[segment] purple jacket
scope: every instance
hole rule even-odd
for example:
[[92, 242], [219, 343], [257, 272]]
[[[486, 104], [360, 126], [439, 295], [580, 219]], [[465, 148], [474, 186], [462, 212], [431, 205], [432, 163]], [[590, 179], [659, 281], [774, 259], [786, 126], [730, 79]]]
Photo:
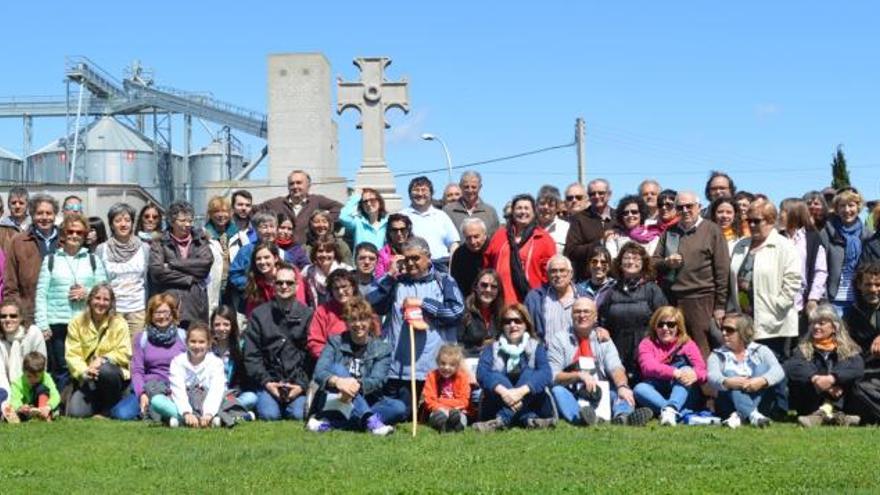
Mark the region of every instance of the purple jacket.
[[[134, 337], [131, 365], [131, 384], [136, 397], [140, 397], [144, 390], [144, 384], [149, 381], [157, 381], [169, 384], [169, 367], [173, 358], [186, 351], [185, 343], [180, 339], [176, 339], [173, 345], [167, 348], [154, 345], [142, 337], [143, 332], [139, 332]], [[141, 346], [144, 341], [145, 345]]]

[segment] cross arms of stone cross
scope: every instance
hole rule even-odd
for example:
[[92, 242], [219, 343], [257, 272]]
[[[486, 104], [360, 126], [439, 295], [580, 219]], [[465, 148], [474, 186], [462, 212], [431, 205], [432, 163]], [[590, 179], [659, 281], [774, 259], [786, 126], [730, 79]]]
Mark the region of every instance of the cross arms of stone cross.
[[385, 128], [391, 127], [384, 119], [385, 111], [392, 108], [398, 108], [405, 113], [409, 113], [408, 83], [405, 78], [398, 82], [389, 82], [384, 79], [384, 70], [392, 61], [387, 57], [373, 57], [371, 58], [356, 58], [353, 63], [361, 70], [361, 80], [357, 82], [345, 82], [339, 76], [337, 95], [337, 113], [342, 114], [347, 108], [353, 108], [359, 111], [361, 118], [356, 127], [363, 128], [363, 121], [366, 110], [371, 109], [381, 117]]

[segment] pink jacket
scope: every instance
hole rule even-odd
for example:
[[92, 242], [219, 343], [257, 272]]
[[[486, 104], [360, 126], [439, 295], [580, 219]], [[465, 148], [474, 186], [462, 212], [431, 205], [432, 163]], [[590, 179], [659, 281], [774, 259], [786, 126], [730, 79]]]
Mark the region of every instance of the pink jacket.
[[698, 378], [698, 384], [704, 384], [707, 379], [707, 371], [706, 364], [698, 347], [693, 340], [688, 340], [683, 346], [676, 342], [669, 344], [661, 344], [650, 337], [646, 337], [639, 343], [638, 358], [642, 380], [673, 380], [675, 368], [670, 364], [676, 355], [683, 355], [688, 359]]

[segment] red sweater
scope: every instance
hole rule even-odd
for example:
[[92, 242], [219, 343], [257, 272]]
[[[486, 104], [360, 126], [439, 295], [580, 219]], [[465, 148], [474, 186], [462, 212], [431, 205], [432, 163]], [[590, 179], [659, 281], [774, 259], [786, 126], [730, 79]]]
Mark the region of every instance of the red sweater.
[[444, 378], [440, 375], [439, 371], [435, 369], [427, 375], [423, 389], [423, 397], [425, 409], [429, 414], [440, 409], [458, 409], [466, 412], [469, 406], [470, 394], [470, 380], [468, 372], [460, 368], [456, 374], [451, 377], [452, 385], [453, 397], [441, 397], [442, 385]]
[[[546, 267], [550, 258], [556, 254], [556, 243], [548, 233], [541, 227], [536, 227], [531, 238], [519, 249], [519, 254], [530, 288], [537, 288], [548, 281]], [[484, 268], [494, 268], [499, 274], [503, 290], [505, 303], [524, 302], [518, 296], [514, 288], [510, 266], [510, 258], [511, 250], [507, 238], [506, 228], [499, 228], [491, 239], [484, 255]]]

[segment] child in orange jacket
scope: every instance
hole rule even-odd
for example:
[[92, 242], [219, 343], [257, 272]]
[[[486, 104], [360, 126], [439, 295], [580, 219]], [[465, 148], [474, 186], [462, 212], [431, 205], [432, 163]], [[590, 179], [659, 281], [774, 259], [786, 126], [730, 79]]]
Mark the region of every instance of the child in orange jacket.
[[428, 423], [439, 432], [462, 431], [467, 425], [467, 412], [470, 400], [470, 380], [468, 372], [461, 367], [464, 357], [462, 349], [459, 345], [445, 344], [439, 349], [437, 357], [437, 368], [433, 370], [427, 375], [423, 389], [424, 409], [428, 412]]

